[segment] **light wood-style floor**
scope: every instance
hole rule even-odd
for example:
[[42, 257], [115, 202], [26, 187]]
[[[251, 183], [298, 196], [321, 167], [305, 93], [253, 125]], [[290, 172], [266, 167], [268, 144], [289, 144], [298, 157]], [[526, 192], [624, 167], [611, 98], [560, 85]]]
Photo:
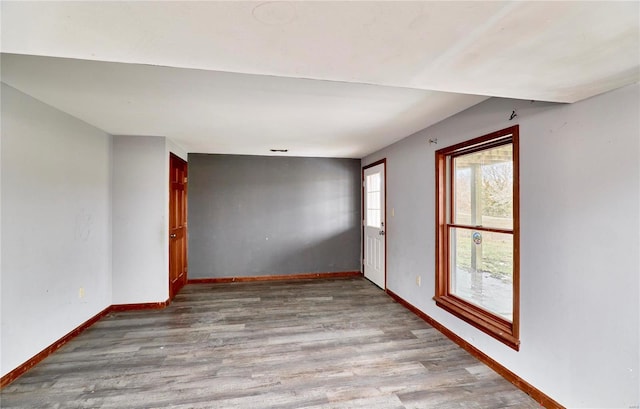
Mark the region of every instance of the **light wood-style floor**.
[[114, 313], [107, 316], [14, 382], [2, 390], [0, 405], [4, 408], [334, 408], [385, 408], [539, 408], [536, 402], [410, 312], [391, 300], [385, 293], [363, 278], [187, 285], [167, 309]]

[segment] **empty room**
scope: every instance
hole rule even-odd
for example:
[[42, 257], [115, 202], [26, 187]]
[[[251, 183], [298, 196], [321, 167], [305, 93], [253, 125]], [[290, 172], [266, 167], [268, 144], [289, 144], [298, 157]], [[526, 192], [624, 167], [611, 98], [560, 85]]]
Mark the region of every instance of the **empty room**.
[[0, 92], [0, 408], [276, 408], [287, 409], [634, 408], [640, 405], [640, 2], [590, 1], [255, 2], [159, 1], [1, 1]]

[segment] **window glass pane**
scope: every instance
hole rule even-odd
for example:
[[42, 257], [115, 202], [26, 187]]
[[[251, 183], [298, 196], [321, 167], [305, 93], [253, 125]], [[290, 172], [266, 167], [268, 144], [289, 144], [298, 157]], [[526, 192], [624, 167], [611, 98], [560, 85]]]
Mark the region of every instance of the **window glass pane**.
[[374, 191], [380, 191], [380, 183], [381, 179], [379, 173], [374, 173], [376, 174], [367, 175], [366, 185], [367, 187], [367, 191], [371, 192]]
[[365, 184], [366, 188], [366, 226], [372, 227], [381, 228], [381, 178], [379, 172], [375, 174], [367, 175]]
[[455, 179], [454, 182], [455, 224], [462, 224], [474, 226], [479, 225], [486, 227], [508, 229], [513, 229], [513, 164], [512, 143], [485, 150], [455, 157], [453, 161]]
[[510, 321], [513, 317], [513, 234], [489, 232], [463, 228], [456, 228], [450, 227], [451, 263], [450, 292], [455, 295], [467, 301], [475, 304]]
[[381, 213], [379, 209], [368, 209], [367, 212], [367, 217], [366, 222], [367, 226], [372, 227], [380, 228], [381, 226], [381, 216], [380, 218]]

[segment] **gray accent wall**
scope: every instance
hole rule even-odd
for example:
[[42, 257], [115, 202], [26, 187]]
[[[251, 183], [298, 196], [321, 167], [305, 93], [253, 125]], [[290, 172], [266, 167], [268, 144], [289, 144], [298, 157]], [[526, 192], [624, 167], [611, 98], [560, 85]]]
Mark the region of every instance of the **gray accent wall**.
[[189, 154], [189, 186], [188, 195], [189, 217], [189, 279], [293, 274], [325, 272], [359, 271], [361, 248], [361, 209], [360, 198], [361, 162], [357, 159], [284, 157], [202, 154]]

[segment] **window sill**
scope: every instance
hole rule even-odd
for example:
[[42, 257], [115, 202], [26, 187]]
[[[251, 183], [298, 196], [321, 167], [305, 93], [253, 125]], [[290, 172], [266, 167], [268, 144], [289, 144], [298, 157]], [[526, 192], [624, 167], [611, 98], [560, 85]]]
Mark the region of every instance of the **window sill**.
[[439, 296], [433, 297], [437, 305], [447, 311], [489, 335], [508, 346], [517, 351], [519, 350], [520, 341], [513, 331], [513, 325], [497, 318], [491, 314], [483, 310], [463, 301], [456, 297], [450, 296]]

